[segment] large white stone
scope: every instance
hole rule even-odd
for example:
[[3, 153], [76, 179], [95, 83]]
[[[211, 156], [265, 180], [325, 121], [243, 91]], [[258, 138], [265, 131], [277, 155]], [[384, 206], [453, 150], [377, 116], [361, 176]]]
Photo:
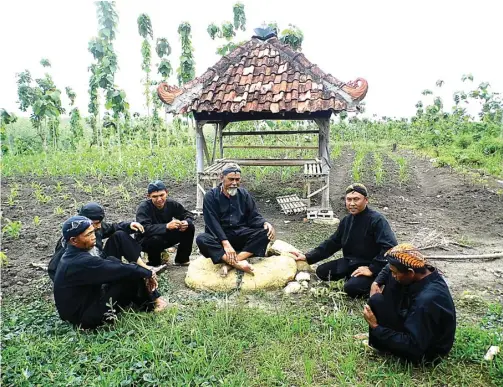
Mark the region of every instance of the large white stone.
[[293, 280], [297, 272], [297, 266], [295, 261], [293, 258], [286, 256], [274, 256], [264, 258], [257, 262], [252, 264], [254, 269], [254, 275], [244, 273], [241, 286], [241, 290], [245, 291], [262, 290], [271, 290], [283, 288], [288, 282]]
[[219, 272], [222, 266], [221, 264], [216, 265], [208, 258], [201, 257], [190, 262], [185, 280], [186, 285], [191, 288], [198, 290], [225, 292], [233, 290], [237, 288], [237, 275], [236, 270], [230, 270], [227, 276], [223, 278], [221, 277]]
[[284, 289], [284, 292], [287, 294], [292, 294], [300, 292], [302, 288], [301, 284], [298, 282], [294, 281], [289, 283], [288, 284]]
[[309, 273], [307, 272], [298, 272], [295, 278], [295, 280], [299, 282], [306, 281], [310, 281], [311, 277]]

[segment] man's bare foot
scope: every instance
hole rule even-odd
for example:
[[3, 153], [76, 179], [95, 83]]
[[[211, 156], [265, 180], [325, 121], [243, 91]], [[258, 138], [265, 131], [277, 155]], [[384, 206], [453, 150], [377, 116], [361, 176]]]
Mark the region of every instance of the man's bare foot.
[[166, 309], [169, 305], [169, 303], [162, 297], [158, 297], [154, 302], [155, 306], [154, 308], [154, 312], [160, 312]]
[[242, 260], [237, 264], [237, 268], [249, 274], [254, 275], [253, 271], [254, 269], [252, 265], [251, 266], [247, 260]]
[[160, 274], [167, 270], [168, 266], [165, 264], [163, 264], [159, 266], [154, 266], [150, 267], [150, 271], [151, 270], [155, 272], [153, 273]]
[[232, 267], [226, 264], [223, 264], [219, 272], [220, 276], [223, 278], [225, 278], [228, 274], [228, 273], [231, 268]]

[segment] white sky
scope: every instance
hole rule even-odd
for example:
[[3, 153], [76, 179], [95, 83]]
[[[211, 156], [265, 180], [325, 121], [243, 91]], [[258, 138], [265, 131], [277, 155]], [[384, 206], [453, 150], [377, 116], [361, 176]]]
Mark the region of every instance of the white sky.
[[[499, 0], [457, 1], [445, 0], [395, 1], [285, 0], [243, 0], [247, 20], [247, 32], [237, 36], [239, 40], [248, 39], [262, 22], [277, 21], [281, 30], [291, 23], [296, 25], [305, 33], [303, 52], [309, 60], [342, 81], [363, 77], [369, 81], [369, 91], [366, 98], [367, 115], [399, 117], [414, 115], [416, 102], [422, 98], [421, 91], [427, 88], [434, 89], [436, 80], [441, 79], [446, 82], [440, 93], [447, 109], [452, 107], [452, 92], [461, 89], [469, 90], [483, 81], [489, 82], [494, 90], [503, 92], [503, 64], [501, 49], [503, 2]], [[77, 92], [77, 104], [83, 114], [87, 115], [89, 66], [93, 59], [87, 48], [89, 39], [98, 34], [95, 7], [92, 1], [4, 1], [0, 7], [1, 16], [0, 29], [2, 56], [0, 63], [0, 106], [19, 115], [15, 74], [28, 68], [34, 77], [43, 76], [44, 70], [39, 64], [40, 58], [48, 58], [52, 64], [50, 71], [57, 86], [63, 91], [65, 86], [70, 86]], [[232, 21], [232, 6], [237, 0], [209, 0], [118, 1], [119, 30], [115, 45], [120, 68], [116, 76], [116, 83], [126, 91], [132, 112], [145, 112], [141, 81], [141, 39], [137, 31], [137, 16], [146, 12], [152, 19], [154, 38], [167, 37], [173, 49], [170, 59], [174, 68], [178, 67], [180, 47], [177, 31], [180, 22], [188, 21], [192, 24], [197, 76], [219, 60], [214, 50], [221, 42], [211, 40], [206, 32], [207, 25], [212, 22]], [[460, 83], [463, 73], [472, 73], [475, 78], [474, 85]], [[153, 65], [159, 62], [153, 48]], [[177, 84], [173, 74], [171, 84]]]

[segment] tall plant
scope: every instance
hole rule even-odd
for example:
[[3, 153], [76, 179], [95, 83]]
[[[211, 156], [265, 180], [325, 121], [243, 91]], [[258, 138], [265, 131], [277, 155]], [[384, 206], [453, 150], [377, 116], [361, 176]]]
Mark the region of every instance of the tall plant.
[[246, 29], [246, 17], [243, 3], [236, 3], [233, 7], [233, 17], [234, 23], [227, 21], [223, 22], [220, 27], [214, 23], [211, 23], [207, 28], [208, 34], [213, 41], [217, 38], [225, 40], [225, 43], [218, 47], [217, 48], [216, 53], [223, 56], [234, 50], [240, 43], [233, 41], [234, 38], [238, 30], [245, 31]]
[[195, 61], [193, 57], [193, 50], [191, 39], [192, 39], [191, 32], [191, 25], [187, 22], [182, 22], [178, 28], [178, 32], [180, 37], [181, 45], [180, 65], [177, 71], [178, 82], [180, 86], [181, 85], [195, 78]]
[[65, 90], [68, 97], [70, 101], [70, 107], [74, 108], [70, 111], [70, 127], [72, 135], [71, 139], [71, 143], [72, 147], [76, 148], [76, 144], [83, 136], [83, 128], [81, 120], [81, 116], [78, 107], [74, 107], [76, 97], [76, 94], [71, 87], [66, 87]]
[[146, 100], [146, 104], [148, 120], [149, 138], [150, 149], [152, 152], [152, 139], [153, 135], [152, 130], [152, 126], [150, 118], [151, 101], [152, 101], [150, 89], [151, 83], [150, 77], [151, 67], [151, 47], [149, 39], [153, 39], [153, 31], [150, 17], [146, 14], [142, 14], [137, 18], [138, 31], [143, 40], [141, 48], [142, 60], [142, 69], [145, 73], [144, 86], [144, 95]]
[[[171, 46], [166, 38], [158, 38], [156, 44], [156, 52], [160, 60], [158, 67], [158, 74], [161, 74], [162, 81], [166, 81], [172, 73], [172, 66], [170, 61], [168, 58], [171, 53]], [[153, 119], [154, 125], [156, 122], [160, 124], [161, 121], [158, 116], [158, 109], [162, 108], [162, 104], [156, 94], [156, 90], [152, 90], [152, 95], [154, 103], [154, 115]], [[168, 144], [168, 139], [169, 133], [166, 127], [166, 144]], [[165, 123], [167, 120], [167, 114], [165, 111]]]
[[0, 112], [0, 142], [1, 154], [5, 154], [9, 152], [9, 147], [6, 142], [7, 138], [7, 125], [15, 123], [17, 121], [17, 117], [14, 113], [10, 113], [1, 107]]

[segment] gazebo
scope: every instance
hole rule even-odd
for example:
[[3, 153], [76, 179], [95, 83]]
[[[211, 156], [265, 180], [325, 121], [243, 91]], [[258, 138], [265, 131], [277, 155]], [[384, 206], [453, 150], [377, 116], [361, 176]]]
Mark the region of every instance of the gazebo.
[[[166, 112], [175, 114], [194, 113], [196, 135], [197, 199], [196, 211], [202, 211], [205, 183], [217, 184], [221, 166], [231, 160], [243, 165], [270, 166], [304, 166], [308, 213], [311, 196], [322, 193], [320, 210], [329, 210], [329, 172], [331, 167], [329, 147], [329, 126], [331, 114], [343, 111], [357, 111], [359, 102], [367, 95], [368, 83], [362, 78], [345, 83], [322, 71], [317, 65], [313, 64], [301, 53], [280, 42], [272, 30], [257, 29], [252, 39], [233, 50], [200, 76], [180, 87], [172, 86], [162, 82], [158, 87], [158, 96], [166, 105]], [[247, 135], [287, 135], [296, 133], [318, 133], [318, 157], [314, 159], [246, 159], [224, 158], [224, 136]], [[249, 132], [229, 132], [224, 130], [229, 123], [241, 121], [254, 121], [259, 120], [311, 120], [317, 124], [319, 130], [265, 130]], [[215, 136], [211, 154], [202, 130], [205, 124], [215, 124]], [[314, 149], [309, 147], [257, 146], [253, 148], [286, 149]], [[311, 193], [312, 181], [320, 182], [322, 187]], [[219, 147], [220, 158], [216, 159], [217, 138]]]

